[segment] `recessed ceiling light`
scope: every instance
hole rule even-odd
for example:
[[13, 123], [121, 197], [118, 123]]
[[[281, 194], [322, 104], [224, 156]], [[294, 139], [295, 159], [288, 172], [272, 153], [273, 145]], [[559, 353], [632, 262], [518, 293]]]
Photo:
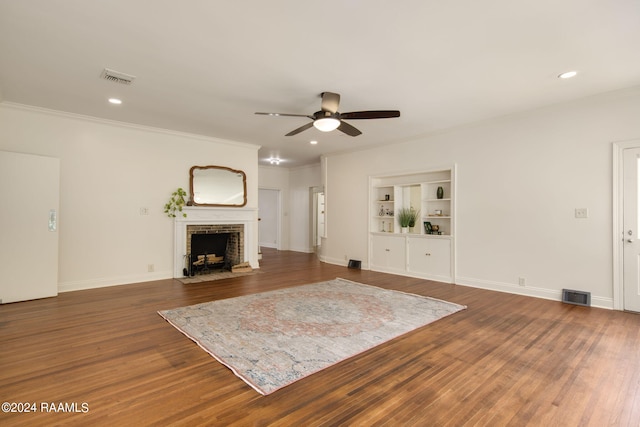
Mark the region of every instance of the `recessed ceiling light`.
[[318, 141], [317, 140], [314, 140], [310, 141], [311, 146], [312, 145], [314, 145], [318, 144]]
[[118, 105], [122, 104], [122, 100], [121, 100], [117, 98], [110, 98], [109, 97], [108, 102], [112, 104]]
[[272, 157], [268, 159], [267, 160], [271, 163], [269, 164], [275, 165], [279, 165], [279, 164], [281, 161], [281, 159]]
[[567, 71], [569, 72], [565, 72], [559, 75], [558, 74], [558, 78], [565, 79], [571, 78], [577, 75], [577, 71]]

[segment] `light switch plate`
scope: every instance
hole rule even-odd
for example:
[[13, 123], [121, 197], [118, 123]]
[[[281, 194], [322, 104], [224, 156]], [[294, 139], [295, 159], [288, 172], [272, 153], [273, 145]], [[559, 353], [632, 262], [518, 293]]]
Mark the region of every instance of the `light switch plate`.
[[576, 208], [575, 211], [575, 218], [582, 218], [580, 219], [588, 218], [588, 209], [586, 208]]

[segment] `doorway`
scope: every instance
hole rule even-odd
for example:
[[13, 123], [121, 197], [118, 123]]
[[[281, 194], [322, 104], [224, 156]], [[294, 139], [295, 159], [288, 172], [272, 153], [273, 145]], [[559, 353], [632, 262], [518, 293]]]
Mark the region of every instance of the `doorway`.
[[614, 179], [614, 261], [616, 268], [614, 268], [614, 309], [620, 309], [629, 311], [640, 312], [640, 171], [640, 140], [614, 144], [614, 171], [616, 175]]
[[281, 198], [279, 189], [269, 189], [259, 188], [259, 247], [275, 248], [279, 250], [281, 246], [280, 229], [280, 210]]
[[310, 187], [311, 205], [310, 240], [314, 252], [318, 253], [322, 242], [322, 238], [325, 237], [325, 196], [323, 187]]

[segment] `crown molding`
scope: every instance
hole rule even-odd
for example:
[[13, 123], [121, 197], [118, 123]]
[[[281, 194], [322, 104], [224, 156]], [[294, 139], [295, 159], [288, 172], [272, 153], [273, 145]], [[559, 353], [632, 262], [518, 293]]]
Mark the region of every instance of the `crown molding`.
[[149, 126], [135, 124], [74, 113], [23, 104], [15, 103], [7, 101], [0, 102], [0, 107], [30, 112], [43, 114], [75, 120], [95, 123], [117, 127], [132, 129], [192, 139], [203, 141], [212, 142], [250, 149], [259, 150], [261, 146], [255, 144], [212, 137], [203, 135], [177, 131]]

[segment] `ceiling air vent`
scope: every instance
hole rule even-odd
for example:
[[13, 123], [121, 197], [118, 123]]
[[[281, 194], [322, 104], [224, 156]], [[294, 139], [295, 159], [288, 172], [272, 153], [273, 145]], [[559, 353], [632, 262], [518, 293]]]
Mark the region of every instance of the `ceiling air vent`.
[[123, 84], [130, 85], [136, 77], [134, 76], [123, 73], [106, 68], [105, 68], [101, 74], [101, 78], [113, 82]]

